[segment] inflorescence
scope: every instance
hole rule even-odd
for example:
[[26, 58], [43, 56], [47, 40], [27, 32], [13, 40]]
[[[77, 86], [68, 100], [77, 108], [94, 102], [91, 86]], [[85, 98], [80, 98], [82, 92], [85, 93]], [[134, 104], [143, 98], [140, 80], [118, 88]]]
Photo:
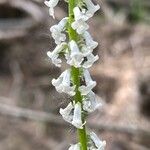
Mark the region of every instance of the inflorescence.
[[[52, 79], [52, 84], [56, 89], [60, 93], [65, 93], [71, 96], [72, 100], [66, 108], [60, 108], [60, 113], [65, 121], [71, 124], [79, 130], [86, 130], [85, 127], [86, 122], [85, 119], [88, 113], [92, 113], [94, 111], [100, 106], [102, 105], [96, 98], [95, 94], [92, 90], [96, 85], [96, 81], [93, 81], [88, 70], [93, 64], [95, 62], [99, 59], [98, 55], [94, 56], [92, 51], [99, 45], [96, 41], [95, 42], [88, 31], [89, 27], [87, 21], [93, 16], [96, 11], [100, 9], [100, 5], [96, 5], [90, 0], [65, 0], [69, 6], [70, 1], [76, 1], [72, 11], [73, 12], [73, 21], [71, 22], [68, 20], [71, 18], [67, 17], [63, 18], [58, 24], [51, 27], [50, 29], [52, 36], [55, 41], [56, 45], [57, 45], [53, 51], [49, 51], [46, 53], [56, 67], [61, 67], [62, 57], [64, 57], [66, 61], [70, 68], [61, 73], [61, 75], [56, 79]], [[70, 146], [69, 150], [105, 150], [106, 141], [101, 141], [95, 133], [88, 130], [86, 134], [86, 147], [88, 148], [83, 148], [82, 142], [80, 141], [76, 144]], [[44, 2], [49, 8], [49, 14], [55, 19], [54, 11], [54, 7], [58, 4], [59, 0], [50, 0]], [[77, 82], [81, 85], [76, 85], [73, 81], [73, 76], [77, 76], [72, 70], [72, 68], [78, 69], [79, 72], [78, 77], [81, 82]], [[73, 29], [76, 35], [76, 40], [69, 37], [69, 32], [69, 28]]]

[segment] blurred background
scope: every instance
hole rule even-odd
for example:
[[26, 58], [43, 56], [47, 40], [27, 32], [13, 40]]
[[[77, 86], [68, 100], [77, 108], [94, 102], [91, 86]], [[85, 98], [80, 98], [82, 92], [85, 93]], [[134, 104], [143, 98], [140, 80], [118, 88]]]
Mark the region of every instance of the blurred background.
[[[51, 83], [52, 78], [58, 77], [60, 73], [66, 66], [63, 64], [62, 70], [53, 66], [45, 54], [49, 50], [53, 50], [55, 46], [54, 41], [50, 36], [49, 28], [67, 15], [67, 5], [61, 0], [55, 10], [56, 20], [53, 20], [48, 14], [48, 8], [43, 4], [43, 0], [0, 0], [0, 150], [66, 150], [70, 144], [76, 142], [76, 130], [61, 119], [58, 113], [60, 107], [65, 107], [70, 99], [67, 95], [57, 93]], [[150, 150], [150, 0], [98, 0], [94, 2], [101, 4], [101, 10], [97, 12], [95, 16], [89, 21], [90, 27], [90, 32], [95, 40], [99, 42], [99, 47], [93, 52], [100, 55], [100, 60], [91, 69], [92, 78], [98, 82], [97, 86], [94, 90], [99, 98], [102, 99], [103, 107], [98, 110], [89, 116], [88, 123], [88, 127], [97, 133], [101, 139], [105, 139], [107, 142], [106, 150]]]

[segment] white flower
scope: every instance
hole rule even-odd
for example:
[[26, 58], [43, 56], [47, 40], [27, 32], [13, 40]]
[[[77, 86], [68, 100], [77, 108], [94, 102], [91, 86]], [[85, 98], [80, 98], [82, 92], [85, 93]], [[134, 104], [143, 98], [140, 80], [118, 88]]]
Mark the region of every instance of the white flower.
[[83, 129], [83, 125], [86, 123], [82, 123], [82, 113], [81, 102], [80, 104], [79, 102], [75, 104], [74, 109], [74, 113], [73, 115], [72, 126], [73, 124], [76, 128]]
[[74, 107], [73, 104], [70, 102], [66, 108], [64, 109], [60, 108], [60, 111], [59, 111], [62, 116], [64, 120], [70, 123], [76, 127], [76, 128], [83, 129], [83, 125], [86, 123], [82, 123], [82, 114], [81, 103], [77, 102], [79, 103], [74, 104]]
[[79, 87], [79, 91], [81, 92], [81, 95], [86, 95], [96, 86], [96, 82], [92, 80], [92, 79], [88, 70], [86, 68], [84, 71], [84, 77], [86, 85], [83, 85]]
[[[63, 72], [62, 72], [60, 76], [56, 79], [52, 79], [52, 85], [55, 86], [56, 90], [60, 92], [61, 93], [63, 92], [63, 90], [58, 88], [62, 85], [60, 84], [62, 84], [64, 75], [65, 75], [66, 71], [65, 71]], [[62, 91], [60, 91], [60, 90], [61, 90]]]
[[84, 33], [87, 29], [88, 31], [89, 26], [86, 22], [81, 19], [79, 20], [78, 20], [72, 23], [71, 27], [75, 30], [76, 30], [77, 33], [80, 34]]
[[78, 143], [74, 145], [71, 145], [69, 149], [67, 150], [80, 150], [80, 143]]
[[60, 111], [59, 112], [62, 116], [64, 120], [70, 123], [71, 123], [73, 115], [72, 112], [74, 108], [71, 102], [70, 102], [66, 108], [64, 109], [60, 108]]
[[99, 56], [97, 55], [95, 56], [91, 53], [86, 56], [87, 60], [83, 63], [82, 67], [85, 68], [90, 68], [93, 64], [95, 62], [99, 59]]
[[95, 41], [94, 41], [89, 32], [85, 31], [82, 35], [85, 40], [85, 44], [83, 44], [81, 50], [83, 54], [85, 57], [93, 52], [93, 51], [98, 45], [99, 44]]
[[71, 27], [75, 30], [77, 30], [75, 31], [79, 34], [83, 34], [89, 27], [89, 26], [85, 21], [87, 20], [87, 16], [86, 16], [82, 13], [78, 7], [75, 7], [74, 10], [75, 21], [71, 24]]
[[71, 82], [70, 84], [71, 76], [70, 70], [67, 70], [65, 74], [64, 75], [61, 87], [59, 88], [62, 88], [63, 92], [69, 94], [70, 96], [74, 96], [75, 94], [75, 86], [70, 86]]
[[67, 23], [68, 18], [66, 17], [62, 19], [58, 24], [51, 27], [50, 30], [52, 34], [52, 36], [54, 39], [56, 44], [60, 44], [61, 42], [66, 40], [66, 35], [63, 33], [62, 33], [64, 30]]
[[52, 63], [56, 65], [57, 67], [61, 67], [61, 61], [62, 63], [61, 59], [57, 58], [59, 57], [59, 53], [63, 51], [67, 46], [67, 43], [64, 42], [62, 43], [61, 44], [56, 46], [56, 47], [52, 52], [48, 51], [47, 53], [48, 57], [50, 57], [52, 61]]
[[[95, 147], [97, 148], [94, 150], [104, 150], [106, 145], [106, 141], [101, 141], [98, 137], [94, 132], [91, 132], [90, 135], [90, 137], [94, 144], [94, 148]], [[93, 150], [93, 149], [92, 148], [92, 150]]]
[[91, 0], [84, 0], [85, 3], [87, 7], [87, 11], [86, 14], [89, 18], [93, 16], [96, 11], [100, 9], [100, 6], [98, 4], [96, 5], [95, 6]]
[[87, 48], [92, 49], [92, 50], [96, 48], [98, 45], [98, 43], [94, 41], [93, 40], [93, 39], [90, 34], [89, 32], [85, 31], [83, 35], [82, 36], [84, 37], [86, 44]]
[[89, 112], [89, 113], [94, 111], [100, 106], [102, 106], [102, 104], [97, 101], [99, 100], [97, 100], [94, 92], [92, 91], [89, 93], [88, 94], [84, 101], [83, 102], [83, 109], [88, 112]]
[[71, 65], [72, 66], [77, 67], [75, 68], [81, 67], [81, 64], [83, 60], [84, 60], [83, 55], [80, 51], [76, 42], [72, 40], [72, 41], [69, 42], [69, 46], [71, 51], [70, 54], [71, 52], [70, 56], [65, 57], [67, 58], [67, 63]]
[[81, 48], [81, 51], [84, 56], [85, 57], [94, 51], [92, 50], [94, 49], [91, 49], [84, 44], [83, 44]]
[[65, 71], [59, 76], [59, 78], [58, 79], [54, 79], [53, 78], [52, 83], [55, 87], [58, 92], [61, 93], [63, 92], [69, 94], [70, 96], [74, 96], [75, 94], [75, 86], [71, 86], [70, 83], [71, 85], [70, 80], [70, 70], [69, 69]]
[[49, 7], [49, 14], [54, 18], [55, 18], [54, 13], [54, 7], [58, 4], [59, 0], [51, 0], [43, 2], [45, 3], [45, 5]]
[[79, 7], [75, 7], [73, 10], [73, 11], [75, 15], [75, 19], [76, 21], [82, 19], [83, 21], [87, 21], [89, 19], [86, 15], [84, 9], [82, 12], [82, 9], [81, 11]]

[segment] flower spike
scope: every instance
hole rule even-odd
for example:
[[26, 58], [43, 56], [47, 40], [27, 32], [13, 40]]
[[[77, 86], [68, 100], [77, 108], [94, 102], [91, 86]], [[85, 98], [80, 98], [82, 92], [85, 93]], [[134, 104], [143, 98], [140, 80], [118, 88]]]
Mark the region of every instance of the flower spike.
[[[88, 70], [99, 58], [99, 56], [93, 54], [93, 51], [99, 44], [95, 41], [93, 39], [89, 32], [88, 33], [89, 26], [87, 22], [94, 14], [100, 7], [99, 5], [95, 5], [91, 0], [84, 0], [80, 1], [74, 0], [65, 0], [68, 4], [68, 9], [69, 15], [61, 20], [58, 24], [54, 25], [50, 28], [51, 35], [55, 42], [56, 46], [52, 52], [48, 50], [47, 54], [50, 59], [55, 66], [60, 67], [64, 59], [61, 57], [65, 57], [67, 63], [70, 68], [67, 69], [63, 72], [60, 75], [57, 79], [52, 79], [52, 84], [59, 93], [65, 93], [69, 95], [72, 99], [66, 107], [67, 108], [60, 108], [59, 112], [64, 120], [69, 123], [73, 125], [78, 131], [80, 141], [76, 144], [72, 144], [67, 150], [104, 150], [106, 143], [105, 141], [101, 141], [94, 132], [88, 133], [86, 127], [86, 118], [88, 114], [96, 110], [101, 104], [96, 97], [96, 94], [91, 90], [96, 86], [96, 82], [92, 80], [92, 79]], [[59, 1], [60, 0], [46, 0], [45, 3], [49, 8], [49, 14], [55, 19], [54, 11], [54, 7], [55, 8]]]

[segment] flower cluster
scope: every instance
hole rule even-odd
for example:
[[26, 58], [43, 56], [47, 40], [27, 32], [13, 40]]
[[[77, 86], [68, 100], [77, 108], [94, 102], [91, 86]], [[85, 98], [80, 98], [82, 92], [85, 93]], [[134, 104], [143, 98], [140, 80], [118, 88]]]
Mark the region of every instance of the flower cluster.
[[[48, 50], [47, 54], [55, 66], [60, 67], [62, 62], [62, 58], [66, 59], [66, 63], [70, 66], [79, 69], [80, 75], [80, 79], [82, 80], [82, 84], [78, 87], [72, 83], [72, 79], [71, 68], [64, 71], [57, 79], [53, 79], [52, 82], [53, 85], [59, 93], [65, 93], [71, 96], [75, 96], [77, 91], [79, 91], [83, 101], [74, 100], [70, 102], [66, 108], [60, 108], [60, 113], [64, 120], [68, 122], [78, 129], [82, 129], [87, 122], [82, 119], [85, 113], [90, 113], [96, 110], [101, 104], [96, 98], [95, 94], [92, 90], [96, 85], [96, 81], [93, 81], [88, 70], [93, 64], [95, 62], [99, 59], [98, 55], [94, 56], [93, 51], [99, 44], [95, 41], [93, 39], [88, 31], [89, 26], [86, 21], [91, 18], [94, 14], [100, 7], [99, 5], [95, 5], [91, 0], [81, 0], [73, 9], [74, 21], [69, 25], [78, 35], [78, 40], [72, 40], [74, 39], [69, 40], [68, 34], [68, 30], [69, 18], [67, 17], [63, 18], [58, 24], [51, 27], [50, 30], [53, 37], [57, 46], [52, 52]], [[96, 134], [90, 131], [87, 135], [87, 140], [88, 150], [104, 150], [106, 143], [107, 142], [99, 140]], [[54, 7], [58, 4], [59, 0], [50, 0], [44, 2], [49, 8], [49, 14], [55, 19], [54, 11]], [[69, 150], [81, 150], [81, 142], [70, 146]]]

